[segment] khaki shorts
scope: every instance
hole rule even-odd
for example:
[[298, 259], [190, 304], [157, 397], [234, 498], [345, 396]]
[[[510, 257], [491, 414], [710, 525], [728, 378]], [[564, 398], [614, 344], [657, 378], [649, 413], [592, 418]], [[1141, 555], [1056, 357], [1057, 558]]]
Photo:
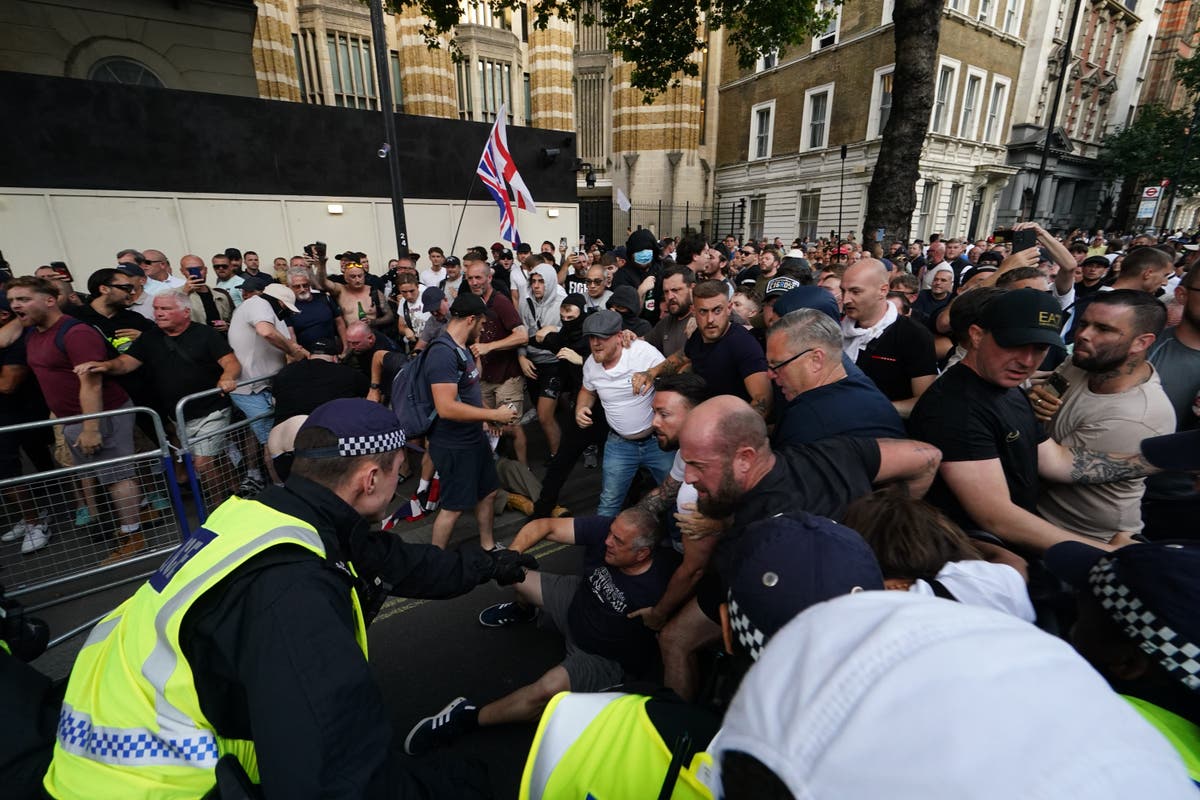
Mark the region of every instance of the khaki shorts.
[[525, 377], [517, 376], [498, 383], [493, 383], [481, 381], [482, 402], [486, 408], [497, 408], [501, 405], [509, 403], [514, 405], [519, 415], [523, 414], [525, 407]]
[[200, 418], [186, 420], [188, 447], [193, 456], [206, 457], [215, 457], [220, 455], [225, 449], [227, 438], [222, 429], [228, 428], [231, 422], [232, 408], [225, 407]]

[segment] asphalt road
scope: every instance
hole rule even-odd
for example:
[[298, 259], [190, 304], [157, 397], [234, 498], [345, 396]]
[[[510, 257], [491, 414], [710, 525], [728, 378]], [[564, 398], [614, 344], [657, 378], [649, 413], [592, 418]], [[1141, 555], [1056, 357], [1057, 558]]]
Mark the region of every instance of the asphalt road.
[[[453, 600], [428, 601], [397, 598], [389, 600], [369, 630], [370, 663], [391, 714], [398, 747], [414, 722], [436, 711], [460, 694], [480, 704], [490, 701], [534, 680], [562, 659], [562, 640], [529, 624], [506, 629], [488, 629], [478, 625], [477, 614], [485, 607], [511, 598], [513, 592], [489, 583]], [[535, 723], [480, 730], [460, 739], [449, 751], [480, 759], [488, 765], [497, 798], [515, 798]], [[53, 637], [101, 615], [133, 593], [142, 581], [138, 580], [37, 612], [50, 624]], [[564, 488], [560, 501], [573, 515], [593, 513], [599, 492], [600, 470], [586, 470], [579, 464]], [[545, 572], [572, 573], [579, 567], [581, 553], [574, 548], [544, 541], [534, 552]], [[34, 665], [55, 679], [65, 677], [85, 637], [80, 635], [44, 654]], [[432, 515], [414, 523], [402, 523], [391, 532], [410, 542], [430, 542], [432, 520]], [[496, 519], [496, 536], [499, 541], [512, 541], [525, 517], [511, 509]], [[545, 453], [536, 426], [529, 426], [531, 463], [538, 474]], [[463, 515], [450, 546], [477, 540], [474, 521]], [[135, 577], [157, 566], [154, 560], [105, 576], [105, 583]], [[413, 479], [400, 487], [410, 492], [416, 487]], [[33, 596], [24, 602], [38, 602]]]

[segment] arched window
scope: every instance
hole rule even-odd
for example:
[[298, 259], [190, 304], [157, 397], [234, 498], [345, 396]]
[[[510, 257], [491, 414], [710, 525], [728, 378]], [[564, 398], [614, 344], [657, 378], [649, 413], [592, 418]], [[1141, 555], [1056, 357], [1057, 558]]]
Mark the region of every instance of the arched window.
[[89, 70], [88, 78], [93, 80], [149, 87], [164, 88], [164, 84], [160, 78], [145, 65], [135, 60], [124, 57], [112, 57], [100, 60]]

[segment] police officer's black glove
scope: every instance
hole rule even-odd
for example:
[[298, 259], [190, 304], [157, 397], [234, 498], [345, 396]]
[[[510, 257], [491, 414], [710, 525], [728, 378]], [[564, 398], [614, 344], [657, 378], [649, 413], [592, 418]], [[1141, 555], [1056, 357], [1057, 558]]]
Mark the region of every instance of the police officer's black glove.
[[537, 569], [538, 563], [534, 556], [510, 550], [501, 550], [488, 553], [493, 559], [493, 578], [500, 585], [505, 586], [524, 581], [525, 576], [525, 569]]

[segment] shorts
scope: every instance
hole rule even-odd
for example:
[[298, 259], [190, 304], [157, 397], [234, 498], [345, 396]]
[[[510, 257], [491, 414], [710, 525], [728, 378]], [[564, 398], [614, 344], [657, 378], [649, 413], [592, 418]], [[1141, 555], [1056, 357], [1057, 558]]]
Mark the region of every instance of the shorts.
[[721, 604], [727, 602], [727, 592], [724, 583], [716, 571], [710, 571], [705, 573], [697, 583], [695, 591], [695, 597], [700, 610], [712, 621], [720, 625], [721, 621], [719, 608]]
[[230, 398], [235, 406], [242, 412], [247, 419], [263, 418], [251, 423], [250, 427], [259, 443], [265, 446], [268, 440], [273, 423], [273, 396], [268, 388], [252, 394], [231, 394]]
[[452, 511], [469, 511], [499, 487], [499, 480], [492, 454], [486, 442], [474, 447], [462, 448], [439, 447], [435, 443], [428, 449], [440, 479], [439, 507]]
[[536, 364], [537, 377], [530, 387], [531, 393], [535, 399], [545, 398], [555, 400], [562, 394], [562, 382], [559, 362]]
[[232, 412], [228, 406], [200, 418], [186, 420], [187, 448], [193, 456], [206, 457], [216, 457], [224, 451], [226, 446], [226, 436], [222, 429], [228, 428], [231, 422]]
[[482, 402], [486, 408], [497, 408], [503, 404], [510, 403], [514, 405], [519, 415], [524, 412], [525, 388], [525, 380], [523, 376], [517, 376], [498, 383], [493, 383], [481, 381]]
[[581, 649], [574, 641], [569, 631], [568, 610], [576, 593], [585, 580], [579, 575], [558, 575], [547, 573], [538, 573], [541, 581], [542, 613], [539, 617], [539, 626], [556, 632], [564, 637], [566, 654], [561, 664], [568, 673], [571, 692], [599, 692], [621, 683], [624, 676], [624, 670], [619, 662]]
[[[75, 443], [83, 429], [83, 421], [62, 426], [64, 440], [76, 465], [84, 465], [89, 463], [130, 456], [134, 454], [134, 439], [135, 413], [125, 413], [97, 419], [102, 440], [102, 446], [99, 452], [88, 456], [79, 450]], [[136, 466], [131, 460], [121, 463], [102, 467], [93, 472], [99, 484], [107, 486], [136, 477]], [[121, 408], [133, 408], [132, 403], [128, 402]]]

